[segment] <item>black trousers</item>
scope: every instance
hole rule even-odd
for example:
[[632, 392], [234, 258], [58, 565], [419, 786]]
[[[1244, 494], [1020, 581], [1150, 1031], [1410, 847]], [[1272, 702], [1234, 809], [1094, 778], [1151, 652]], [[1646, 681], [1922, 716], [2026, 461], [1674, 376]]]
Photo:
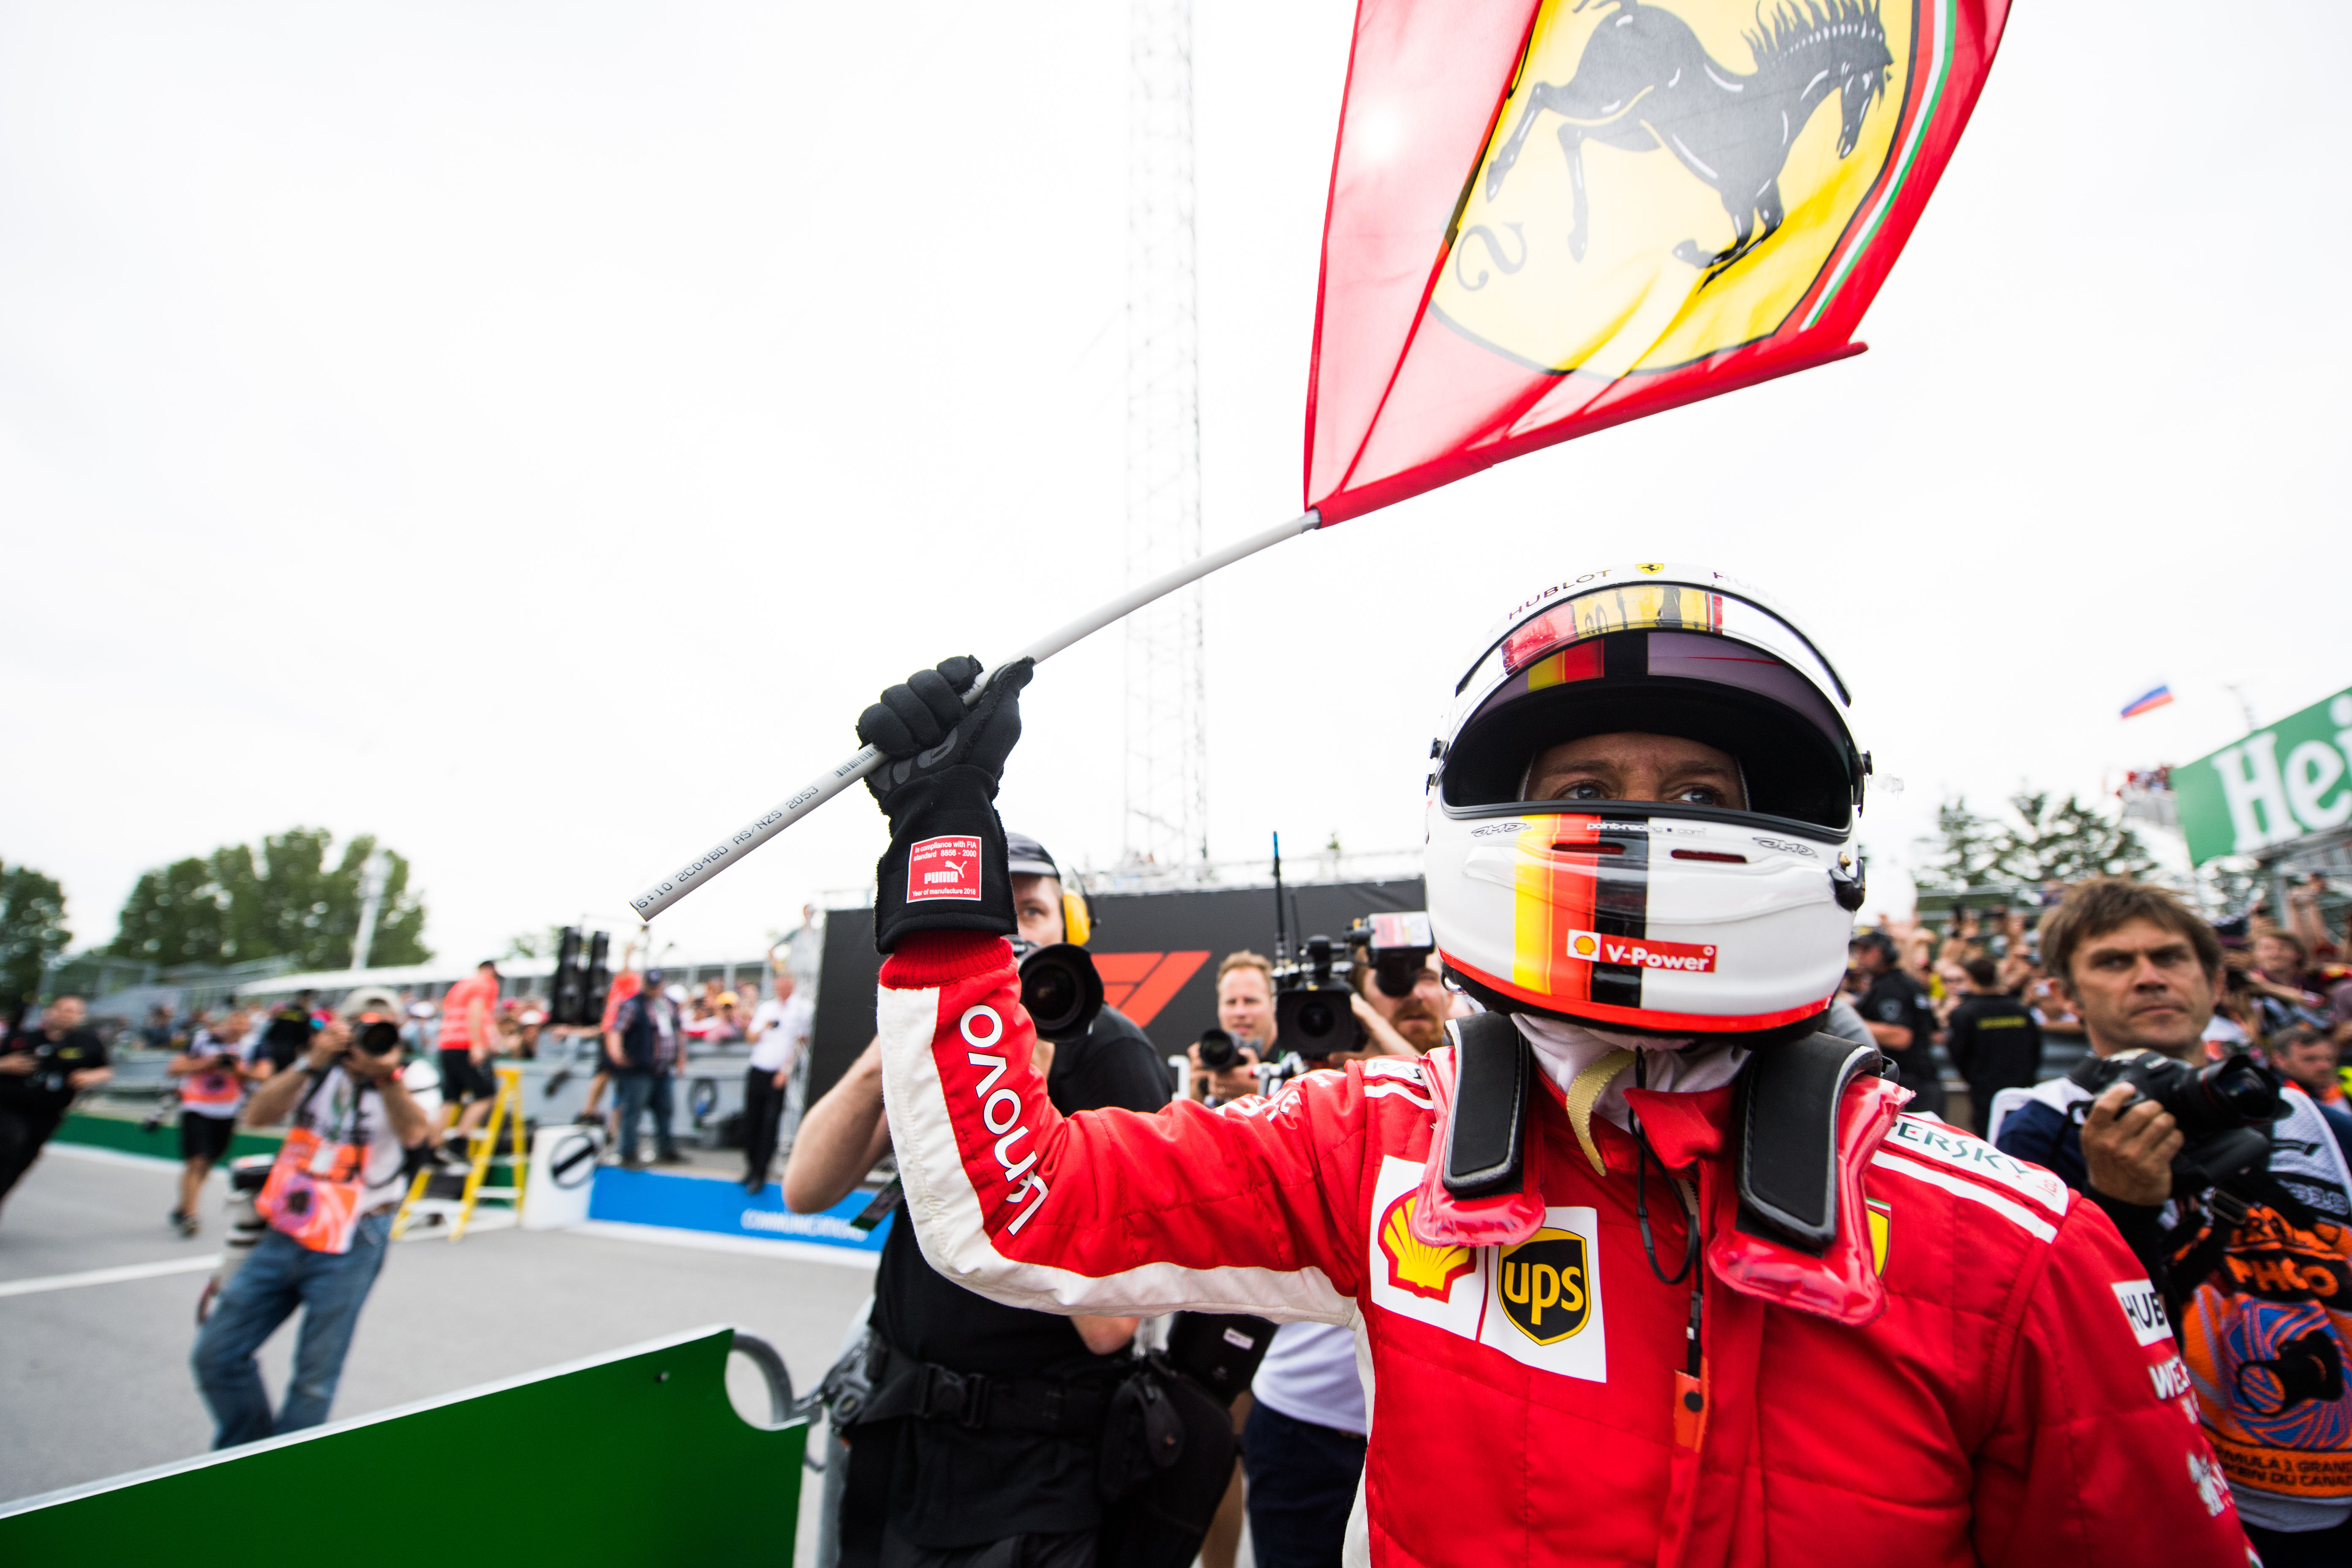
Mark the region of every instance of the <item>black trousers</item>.
[[38, 1157], [43, 1147], [63, 1121], [63, 1111], [0, 1104], [0, 1198], [4, 1198]]
[[2249, 1538], [2261, 1553], [2265, 1568], [2320, 1568], [2352, 1562], [2352, 1518], [2326, 1529], [2306, 1532], [2277, 1531], [2252, 1525], [2244, 1526]]
[[745, 1086], [744, 1131], [747, 1182], [755, 1179], [764, 1182], [776, 1153], [781, 1119], [786, 1101], [789, 1089], [775, 1087], [773, 1071], [755, 1068], [747, 1069]]
[[1356, 1434], [1288, 1417], [1256, 1400], [1253, 1405], [1243, 1436], [1243, 1460], [1247, 1480], [1247, 1509], [1254, 1558], [1259, 1568], [1339, 1568], [1349, 1519], [1367, 1453], [1367, 1439]]

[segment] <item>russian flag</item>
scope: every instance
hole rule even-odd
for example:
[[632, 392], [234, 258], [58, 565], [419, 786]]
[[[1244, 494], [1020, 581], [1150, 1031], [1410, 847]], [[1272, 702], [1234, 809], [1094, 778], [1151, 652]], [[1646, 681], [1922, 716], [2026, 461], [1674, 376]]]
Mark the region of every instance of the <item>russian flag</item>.
[[2126, 719], [2137, 716], [2171, 703], [2174, 700], [2168, 684], [2158, 686], [2126, 705], [2121, 711], [2120, 717]]

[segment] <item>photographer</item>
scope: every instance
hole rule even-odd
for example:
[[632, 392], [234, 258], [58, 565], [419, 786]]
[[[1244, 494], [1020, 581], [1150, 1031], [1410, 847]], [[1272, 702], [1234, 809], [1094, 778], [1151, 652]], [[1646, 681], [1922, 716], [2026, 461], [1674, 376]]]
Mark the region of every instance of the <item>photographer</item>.
[[[2114, 1286], [2137, 1272], [2110, 1220], [2054, 1181], [1902, 1107], [1876, 1051], [1819, 1033], [1865, 889], [1854, 839], [1868, 763], [1848, 727], [1846, 689], [1808, 636], [1760, 595], [1717, 572], [1652, 563], [1601, 568], [1518, 595], [1458, 667], [1432, 674], [1448, 709], [1431, 746], [1423, 872], [1431, 926], [1447, 973], [1487, 1007], [1423, 1059], [1380, 1058], [1297, 1078], [1273, 1099], [1066, 1117], [1051, 1103], [1004, 937], [1013, 926], [991, 803], [1016, 740], [1029, 667], [951, 659], [887, 694], [927, 722], [860, 732], [885, 758], [867, 781], [891, 825], [877, 882], [880, 1047], [893, 1142], [925, 1251], [995, 1300], [1073, 1314], [1197, 1309], [1362, 1328], [1379, 1394], [1362, 1495], [1371, 1560], [1386, 1563], [1672, 1563], [1744, 1568], [1798, 1562], [2242, 1565], [2246, 1544], [2204, 1436], [2151, 1382], [2172, 1347], [2134, 1321]], [[919, 900], [913, 858], [942, 837], [981, 841], [969, 899]]]
[[2223, 957], [2213, 931], [2168, 892], [2119, 879], [2100, 878], [2076, 885], [2042, 922], [2041, 952], [2085, 1024], [2094, 1060], [2071, 1077], [2046, 1083], [2003, 1126], [2000, 1149], [2047, 1166], [2108, 1212], [2143, 1264], [2165, 1306], [2176, 1315], [2187, 1370], [2161, 1374], [2195, 1392], [2199, 1410], [2251, 1537], [2271, 1568], [2352, 1560], [2352, 1395], [2346, 1391], [2344, 1294], [2352, 1279], [2352, 1176], [2319, 1110], [2298, 1088], [2284, 1088], [2281, 1120], [2260, 1128], [2270, 1152], [2249, 1168], [2189, 1186], [2175, 1177], [2221, 1135], [2201, 1129], [2193, 1146], [2172, 1112], [2128, 1077], [2094, 1093], [2078, 1080], [2123, 1058], [2189, 1086], [2181, 1104], [2194, 1103], [2216, 1079], [2194, 1079]]
[[217, 1030], [200, 1025], [189, 1039], [185, 1050], [167, 1062], [166, 1074], [179, 1082], [179, 1134], [183, 1162], [178, 1203], [169, 1218], [183, 1237], [193, 1237], [201, 1231], [197, 1207], [205, 1180], [213, 1165], [226, 1155], [232, 1144], [236, 1120], [250, 1085], [267, 1080], [275, 1069], [257, 1047], [249, 1055], [240, 1045], [251, 1025], [247, 1014], [239, 1009], [232, 1011]]
[[[270, 1227], [222, 1291], [197, 1338], [190, 1358], [198, 1387], [216, 1423], [215, 1449], [320, 1425], [326, 1420], [359, 1314], [381, 1268], [403, 1191], [407, 1152], [425, 1144], [430, 1121], [402, 1081], [398, 1007], [388, 994], [362, 993], [319, 1031], [295, 1069], [277, 1072], [255, 1092], [242, 1114], [245, 1125], [264, 1128], [289, 1117], [292, 1123], [256, 1205]], [[291, 1376], [275, 1421], [255, 1357], [259, 1347], [299, 1307], [304, 1312]]]
[[1262, 1061], [1271, 1060], [1275, 1036], [1273, 965], [1270, 960], [1253, 951], [1244, 950], [1228, 954], [1219, 964], [1215, 984], [1219, 1026], [1230, 1038], [1234, 1055], [1230, 1065], [1204, 1065], [1199, 1042], [1187, 1048], [1192, 1069], [1187, 1089], [1191, 1098], [1211, 1103], [1233, 1100], [1257, 1091], [1257, 1080], [1252, 1069]]
[[53, 998], [42, 1012], [40, 1024], [15, 1031], [0, 1052], [0, 1201], [4, 1201], [59, 1126], [77, 1094], [108, 1081], [112, 1075], [108, 1047], [86, 1024], [86, 1005], [79, 995], [67, 994]]
[[[1091, 1568], [1104, 1512], [1096, 1488], [1108, 1397], [1139, 1321], [1132, 1316], [1063, 1317], [1002, 1305], [966, 1290], [931, 1268], [902, 1207], [886, 1241], [876, 1279], [867, 1366], [876, 1394], [844, 1435], [852, 1454], [840, 1521], [841, 1568], [1020, 1564], [1026, 1568]], [[783, 1200], [796, 1213], [818, 1213], [845, 1198], [890, 1147], [877, 1048], [869, 1046], [841, 1080], [807, 1111], [785, 1167]], [[1086, 1035], [1041, 1051], [1053, 1103], [1070, 1115], [1112, 1106], [1150, 1111], [1168, 1100], [1164, 1067], [1141, 1030], [1107, 1005]], [[1084, 901], [1065, 890], [1053, 858], [1034, 838], [1005, 835], [1014, 924], [1025, 950], [1068, 941]], [[951, 1387], [964, 1379], [987, 1390], [958, 1414], [905, 1407], [923, 1380]]]

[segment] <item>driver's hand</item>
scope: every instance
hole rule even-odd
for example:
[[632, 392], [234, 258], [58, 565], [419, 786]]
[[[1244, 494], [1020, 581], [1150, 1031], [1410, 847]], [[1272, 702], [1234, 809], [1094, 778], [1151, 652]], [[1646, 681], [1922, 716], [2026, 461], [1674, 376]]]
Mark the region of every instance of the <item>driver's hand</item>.
[[2159, 1205], [2172, 1195], [2171, 1163], [2185, 1142], [2172, 1116], [2154, 1101], [2144, 1100], [2123, 1110], [2136, 1092], [2128, 1083], [2113, 1084], [2093, 1102], [2082, 1127], [2082, 1144], [2090, 1185], [2099, 1193], [2121, 1202], [2146, 1206]]

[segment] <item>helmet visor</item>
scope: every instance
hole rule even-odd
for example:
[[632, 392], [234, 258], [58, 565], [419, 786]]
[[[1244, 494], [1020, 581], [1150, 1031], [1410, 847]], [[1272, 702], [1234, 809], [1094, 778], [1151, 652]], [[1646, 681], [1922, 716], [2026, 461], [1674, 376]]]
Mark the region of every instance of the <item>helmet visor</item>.
[[1752, 812], [1840, 829], [1850, 823], [1859, 767], [1843, 714], [1844, 693], [1833, 671], [1805, 637], [1771, 611], [1720, 592], [1672, 583], [1608, 586], [1555, 605], [1513, 627], [1487, 650], [1459, 688], [1465, 714], [1443, 763], [1444, 802], [1456, 808], [1522, 803], [1531, 763], [1549, 746], [1599, 733], [1638, 732], [1680, 736], [1723, 750], [1739, 763]]

